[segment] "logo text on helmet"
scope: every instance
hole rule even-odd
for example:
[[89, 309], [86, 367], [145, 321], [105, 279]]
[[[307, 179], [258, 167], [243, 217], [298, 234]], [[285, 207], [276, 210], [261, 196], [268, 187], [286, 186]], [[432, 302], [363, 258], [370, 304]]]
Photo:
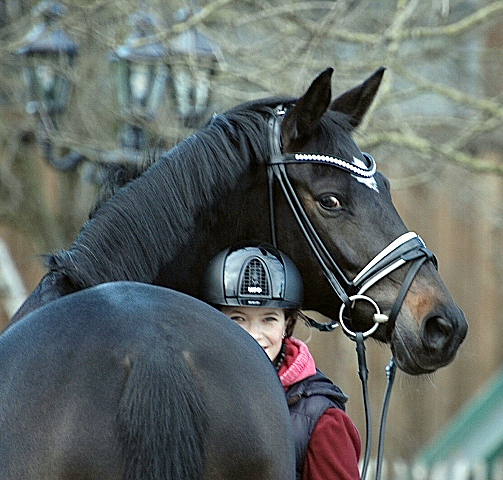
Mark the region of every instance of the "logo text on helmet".
[[246, 300], [246, 304], [249, 306], [261, 306], [262, 304], [262, 302], [255, 300]]
[[258, 294], [262, 293], [262, 288], [258, 286], [248, 286], [247, 290], [248, 290], [249, 293]]

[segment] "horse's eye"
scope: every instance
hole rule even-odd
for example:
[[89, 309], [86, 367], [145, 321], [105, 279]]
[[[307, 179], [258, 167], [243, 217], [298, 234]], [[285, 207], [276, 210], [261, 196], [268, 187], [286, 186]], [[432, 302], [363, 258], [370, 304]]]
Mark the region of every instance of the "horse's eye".
[[341, 204], [337, 198], [332, 194], [328, 194], [321, 197], [320, 196], [319, 202], [322, 208], [329, 210], [337, 209], [341, 207]]

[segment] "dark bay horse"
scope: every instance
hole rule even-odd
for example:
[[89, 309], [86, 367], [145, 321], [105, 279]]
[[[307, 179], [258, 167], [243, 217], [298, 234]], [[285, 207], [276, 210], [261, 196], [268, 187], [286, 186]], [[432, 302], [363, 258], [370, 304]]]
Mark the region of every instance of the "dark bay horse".
[[105, 480], [284, 479], [294, 479], [294, 458], [288, 411], [276, 372], [262, 349], [239, 327], [222, 314], [201, 301], [166, 288], [131, 282], [115, 282], [86, 289], [51, 302], [23, 318], [0, 336], [0, 479], [5, 480]]
[[[27, 425], [39, 417], [60, 419], [70, 430], [64, 430], [64, 439], [74, 446], [84, 426], [71, 424], [92, 412], [78, 404], [72, 412], [54, 407], [54, 396], [40, 394], [35, 408], [38, 378], [44, 378], [52, 394], [70, 386], [63, 379], [77, 375], [79, 359], [97, 376], [101, 373], [101, 387], [90, 393], [91, 384], [73, 386], [87, 406], [101, 396], [108, 403], [105, 417], [94, 418], [123, 454], [110, 459], [112, 473], [74, 475], [51, 471], [47, 478], [129, 478], [173, 478], [168, 476], [138, 474], [144, 466], [128, 464], [136, 446], [148, 442], [154, 414], [159, 414], [150, 398], [142, 408], [151, 408], [151, 417], [142, 415], [123, 398], [130, 385], [129, 378], [143, 378], [142, 390], [155, 388], [157, 374], [133, 376], [134, 368], [123, 368], [134, 357], [139, 362], [157, 362], [156, 347], [159, 303], [168, 302], [161, 315], [171, 324], [160, 348], [180, 355], [178, 332], [185, 336], [183, 314], [168, 305], [179, 301], [176, 292], [160, 294], [158, 288], [113, 282], [129, 281], [164, 286], [199, 298], [201, 289], [201, 272], [217, 251], [241, 241], [273, 241], [298, 265], [305, 282], [305, 308], [315, 310], [336, 319], [343, 307], [350, 312], [350, 328], [367, 332], [374, 324], [374, 307], [367, 301], [351, 301], [364, 292], [390, 321], [372, 330], [372, 337], [389, 344], [400, 368], [411, 374], [429, 373], [451, 362], [467, 332], [466, 320], [439, 276], [432, 257], [416, 235], [410, 236], [392, 202], [386, 178], [374, 169], [373, 158], [362, 153], [351, 138], [352, 131], [360, 124], [378, 89], [384, 70], [380, 69], [360, 85], [331, 100], [331, 68], [321, 73], [301, 97], [272, 98], [241, 105], [213, 118], [207, 126], [161, 156], [152, 166], [97, 207], [70, 249], [50, 255], [46, 261], [49, 271], [15, 316], [0, 340], [0, 352], [8, 352], [8, 361], [0, 362], [0, 474], [13, 464], [7, 458], [28, 433]], [[213, 428], [200, 427], [205, 478], [237, 478], [213, 463], [215, 450], [232, 450], [234, 439], [249, 423], [245, 412], [262, 408], [256, 404], [257, 393], [265, 406], [279, 400], [271, 385], [259, 390], [217, 360], [233, 340], [223, 334], [216, 340], [205, 327], [192, 348], [181, 352], [181, 358], [173, 359], [198, 387], [202, 405], [215, 405], [215, 400], [242, 390], [240, 410], [229, 406], [232, 434], [216, 436], [214, 424], [222, 421], [211, 408], [205, 418]], [[249, 432], [250, 451], [257, 451], [256, 464], [264, 466], [263, 450], [255, 449], [260, 433], [273, 445], [267, 468], [253, 478], [290, 478], [276, 446], [285, 440], [286, 430], [273, 425], [267, 435], [265, 424]], [[100, 358], [111, 356], [112, 344], [125, 342], [117, 357], [120, 367], [98, 369]], [[21, 474], [1, 477], [11, 479], [45, 478], [28, 472], [48, 468], [35, 453], [32, 464]], [[214, 380], [203, 367], [208, 363], [222, 374], [226, 388], [217, 393], [208, 379]], [[202, 340], [214, 344], [214, 355], [191, 361]], [[24, 363], [27, 354], [40, 356], [45, 349], [62, 360]], [[193, 302], [201, 322], [213, 324], [217, 316]], [[130, 420], [122, 423], [120, 436], [111, 428], [121, 407]], [[160, 392], [157, 405], [172, 406]], [[35, 439], [27, 443], [34, 453], [41, 444]], [[256, 358], [252, 369], [262, 369], [263, 359]], [[115, 303], [117, 288], [128, 291]], [[93, 302], [94, 295], [103, 300], [106, 307]], [[394, 269], [388, 267], [398, 254], [399, 260]], [[87, 307], [74, 314], [80, 301]], [[242, 465], [231, 456], [228, 465]], [[105, 379], [106, 373], [124, 380]], [[58, 337], [68, 331], [65, 343]], [[114, 385], [107, 396], [106, 383]], [[73, 460], [60, 451], [66, 463]], [[245, 354], [231, 351], [230, 358]], [[34, 332], [45, 324], [39, 337]], [[321, 250], [310, 247], [321, 242]], [[132, 444], [123, 438], [133, 435]]]

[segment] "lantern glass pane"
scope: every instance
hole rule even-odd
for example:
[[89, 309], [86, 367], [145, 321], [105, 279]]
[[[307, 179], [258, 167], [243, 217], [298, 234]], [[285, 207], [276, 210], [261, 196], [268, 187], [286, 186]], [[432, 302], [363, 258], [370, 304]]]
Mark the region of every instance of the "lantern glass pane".
[[50, 104], [48, 99], [47, 101], [50, 106], [51, 110], [55, 112], [63, 112], [67, 105], [69, 100], [71, 88], [70, 82], [67, 78], [57, 74], [54, 81], [53, 90], [51, 93], [51, 98], [52, 104]]
[[49, 92], [53, 91], [56, 81], [56, 73], [54, 68], [50, 65], [39, 65], [36, 69], [36, 74], [38, 78], [40, 85], [44, 92]]
[[39, 91], [40, 98], [44, 101], [48, 109], [51, 110], [55, 107], [57, 102], [57, 98], [56, 87], [58, 83], [56, 73], [53, 67], [49, 65], [39, 65], [35, 70]]
[[167, 80], [169, 75], [169, 71], [167, 66], [163, 64], [159, 64], [156, 68], [156, 72], [153, 79], [153, 83], [150, 94], [147, 107], [147, 112], [150, 116], [154, 116], [157, 112], [162, 102], [166, 87]]
[[118, 102], [122, 109], [129, 109], [131, 105], [130, 96], [129, 80], [130, 74], [130, 62], [123, 59], [118, 59], [114, 64], [116, 72], [116, 82]]
[[23, 79], [27, 88], [28, 94], [28, 101], [34, 101], [36, 97], [35, 98], [36, 84], [36, 79], [35, 68], [30, 65], [23, 67]]
[[174, 98], [178, 112], [183, 117], [188, 118], [205, 114], [210, 104], [211, 84], [211, 79], [213, 68], [213, 62], [203, 61], [206, 59], [197, 59], [192, 56], [187, 56], [183, 60], [179, 58], [176, 64], [174, 61], [171, 67], [172, 75], [172, 83]]
[[67, 74], [68, 63], [65, 65], [58, 56], [43, 55], [32, 55], [26, 58], [26, 64], [23, 70], [23, 77], [27, 87], [28, 95], [28, 103], [27, 108], [30, 113], [36, 113], [41, 107], [48, 113], [61, 113], [66, 107], [71, 91], [71, 84]]
[[153, 76], [152, 67], [151, 65], [137, 63], [132, 65], [130, 79], [131, 102], [133, 107], [143, 107], [146, 105], [151, 85], [151, 81]]
[[210, 73], [207, 69], [198, 71], [195, 79], [194, 92], [194, 110], [196, 114], [204, 114], [209, 105], [210, 87]]
[[172, 78], [176, 107], [181, 116], [190, 116], [192, 112], [192, 105], [193, 89], [191, 72], [188, 66], [180, 63], [172, 66]]

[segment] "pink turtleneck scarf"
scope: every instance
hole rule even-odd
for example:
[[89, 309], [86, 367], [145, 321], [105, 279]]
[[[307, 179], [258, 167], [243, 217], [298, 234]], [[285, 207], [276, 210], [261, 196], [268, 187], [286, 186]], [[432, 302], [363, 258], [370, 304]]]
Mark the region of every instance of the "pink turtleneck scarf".
[[279, 370], [278, 373], [281, 383], [286, 391], [292, 385], [316, 373], [316, 369], [314, 360], [306, 344], [300, 340], [293, 337], [290, 337], [285, 339], [286, 348], [284, 361]]

